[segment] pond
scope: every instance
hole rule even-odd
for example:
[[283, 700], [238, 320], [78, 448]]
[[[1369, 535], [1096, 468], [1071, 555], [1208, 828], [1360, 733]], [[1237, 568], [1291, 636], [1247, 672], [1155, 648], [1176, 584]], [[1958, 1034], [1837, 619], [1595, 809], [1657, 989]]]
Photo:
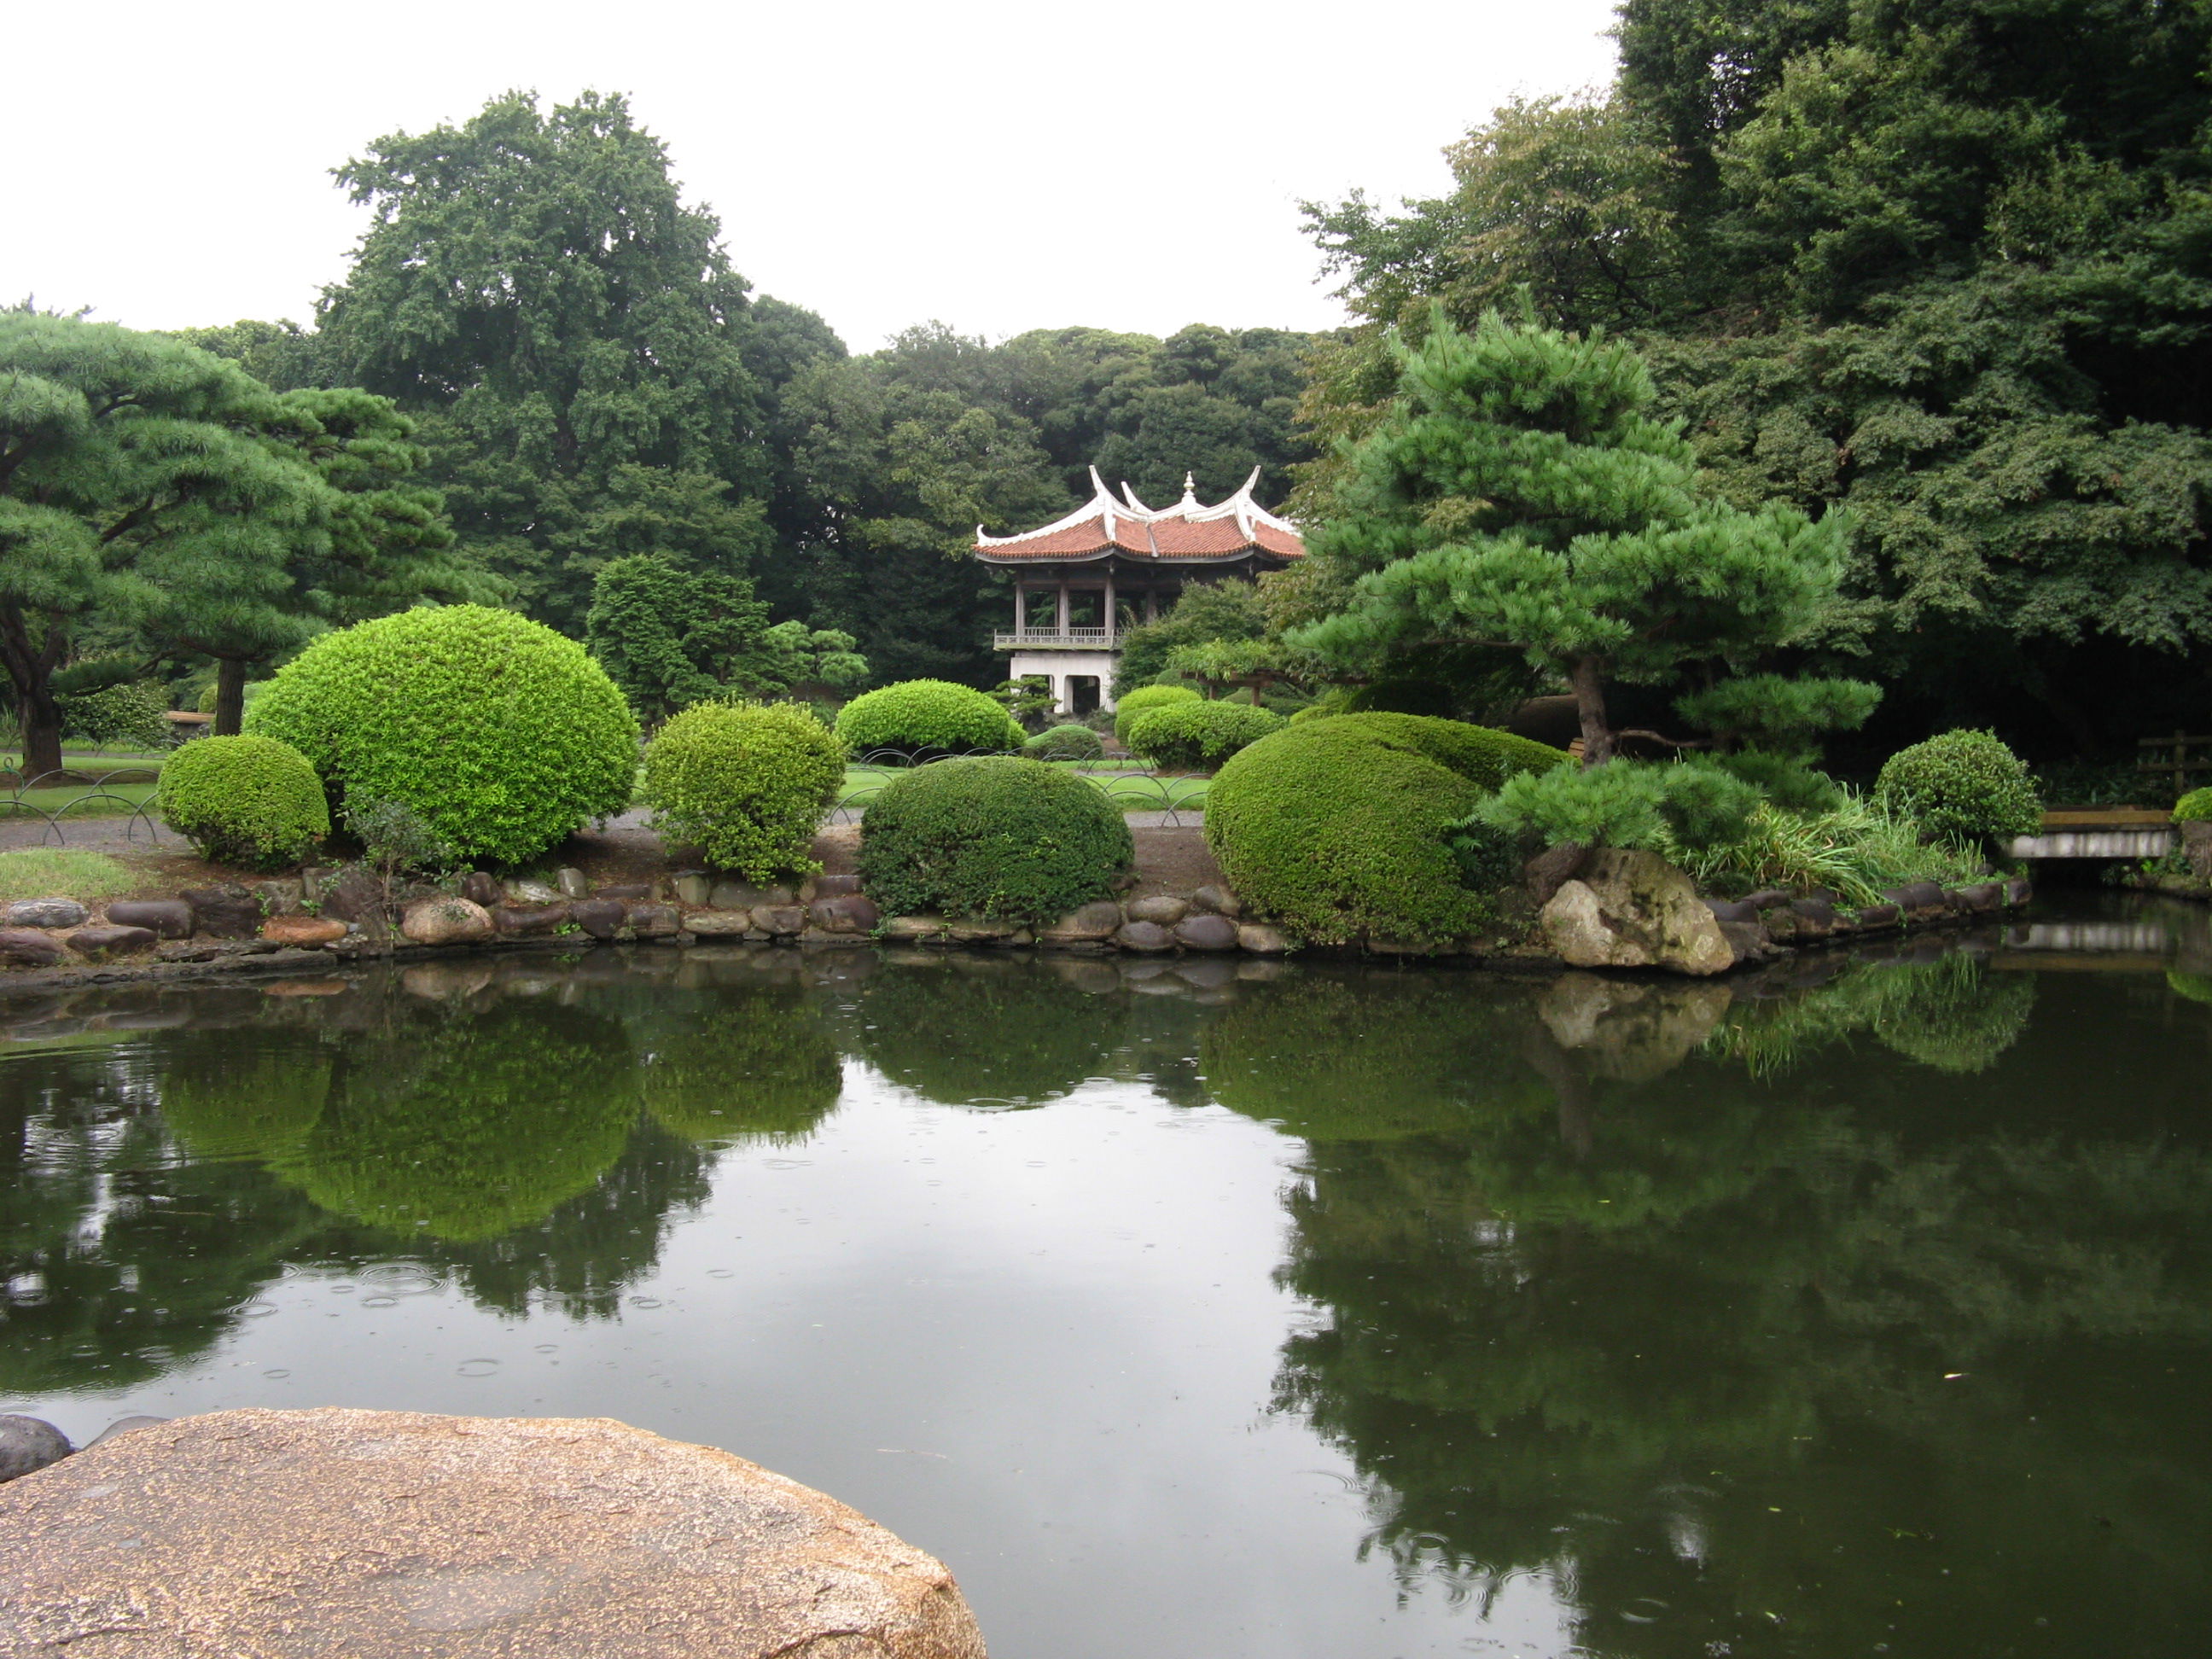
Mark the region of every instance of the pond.
[[1326, 1656], [2196, 1656], [2212, 1613], [2212, 912], [2103, 899], [1967, 945], [1820, 959], [1725, 985], [1504, 978], [1444, 969], [1073, 961], [714, 947], [488, 957], [311, 980], [140, 988], [0, 1005], [0, 1408], [46, 1415], [82, 1441], [120, 1415], [331, 1404], [512, 1415], [605, 1415], [738, 1452], [850, 1503], [952, 1565], [999, 1659], [1313, 1659]]

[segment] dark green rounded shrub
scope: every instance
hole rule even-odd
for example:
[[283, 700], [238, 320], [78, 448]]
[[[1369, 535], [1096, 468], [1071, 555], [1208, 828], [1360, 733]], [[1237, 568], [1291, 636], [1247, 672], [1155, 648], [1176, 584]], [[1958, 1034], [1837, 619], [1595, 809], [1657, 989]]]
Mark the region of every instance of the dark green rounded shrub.
[[327, 800], [314, 769], [297, 749], [270, 738], [248, 735], [209, 737], [191, 741], [172, 755], [161, 769], [156, 793], [156, 809], [165, 823], [191, 841], [202, 857], [218, 862], [271, 867], [302, 860], [331, 829]]
[[844, 747], [811, 712], [792, 705], [696, 704], [672, 717], [647, 749], [640, 793], [654, 811], [656, 830], [672, 843], [696, 844], [713, 867], [738, 872], [752, 882], [765, 883], [783, 873], [811, 874], [821, 867], [810, 854], [812, 839], [836, 797], [845, 775]]
[[1101, 735], [1088, 726], [1071, 723], [1056, 726], [1027, 740], [1022, 746], [1023, 756], [1033, 759], [1048, 761], [1081, 761], [1103, 759], [1104, 750]]
[[271, 679], [246, 720], [250, 732], [289, 743], [308, 758], [334, 796], [397, 802], [411, 810], [460, 855], [520, 864], [559, 842], [588, 819], [623, 811], [629, 803], [637, 769], [637, 725], [626, 700], [581, 646], [527, 618], [485, 606], [416, 609], [361, 623], [318, 640]]
[[2196, 789], [2183, 796], [2177, 804], [2172, 816], [2176, 823], [2212, 820], [2212, 785]]
[[1136, 687], [1118, 698], [1114, 714], [1114, 730], [1116, 739], [1127, 745], [1130, 722], [1134, 716], [1162, 707], [1200, 702], [1199, 692], [1188, 686], [1171, 684], [1154, 684]]
[[1241, 750], [1287, 725], [1285, 717], [1240, 701], [1176, 702], [1140, 712], [1127, 721], [1123, 740], [1128, 748], [1159, 769], [1212, 771]]
[[1086, 902], [1109, 896], [1113, 880], [1134, 856], [1132, 840], [1121, 813], [1100, 789], [1079, 776], [1041, 763], [1013, 757], [969, 757], [936, 762], [894, 779], [865, 811], [858, 866], [865, 890], [889, 915], [924, 911], [1030, 924], [1048, 923]]
[[1214, 779], [1206, 805], [1206, 840], [1231, 884], [1249, 907], [1308, 943], [1343, 944], [1375, 937], [1438, 944], [1480, 931], [1495, 920], [1492, 896], [1468, 886], [1453, 841], [1479, 805], [1510, 775], [1569, 763], [1565, 752], [1493, 730], [1417, 715], [1346, 714], [1286, 727], [1235, 755]]
[[2035, 785], [2022, 762], [1991, 732], [1957, 728], [1897, 752], [1884, 764], [1876, 783], [1876, 798], [1892, 811], [1917, 819], [1926, 834], [1952, 837], [1973, 845], [2034, 833], [2040, 826], [2042, 807]]
[[1000, 704], [978, 690], [949, 682], [927, 679], [902, 682], [863, 694], [845, 705], [837, 716], [836, 732], [854, 756], [860, 758], [876, 750], [897, 750], [910, 757], [927, 752], [958, 754], [1006, 752], [1020, 747], [1025, 735]]

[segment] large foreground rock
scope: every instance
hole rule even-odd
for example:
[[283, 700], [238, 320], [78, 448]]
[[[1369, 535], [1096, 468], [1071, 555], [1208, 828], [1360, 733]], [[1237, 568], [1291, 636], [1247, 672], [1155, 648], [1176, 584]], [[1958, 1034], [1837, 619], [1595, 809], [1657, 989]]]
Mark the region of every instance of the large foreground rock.
[[497, 1419], [334, 1409], [295, 1412], [252, 1409], [179, 1419], [121, 1436], [0, 1488], [0, 1659], [983, 1659], [981, 1633], [950, 1574], [939, 1563], [824, 1495], [721, 1451], [665, 1440], [609, 1419]]
[[1540, 912], [1541, 927], [1553, 949], [1572, 966], [1589, 968], [1658, 968], [1698, 976], [1721, 973], [1735, 964], [1736, 951], [1686, 876], [1656, 853], [1601, 848], [1592, 852], [1574, 878], [1564, 881]]

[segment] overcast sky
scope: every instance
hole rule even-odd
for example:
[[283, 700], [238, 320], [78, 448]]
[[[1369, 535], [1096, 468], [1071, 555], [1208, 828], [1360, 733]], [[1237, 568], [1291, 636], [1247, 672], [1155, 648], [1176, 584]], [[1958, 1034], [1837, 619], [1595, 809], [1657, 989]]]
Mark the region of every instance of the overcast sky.
[[1438, 150], [1504, 98], [1601, 84], [1613, 72], [1608, 0], [1141, 1], [1100, 8], [956, 0], [916, 4], [592, 3], [396, 0], [368, 9], [217, 1], [72, 6], [33, 1], [10, 9], [0, 124], [0, 294], [147, 328], [310, 315], [319, 287], [338, 277], [364, 218], [332, 185], [328, 171], [380, 135], [464, 120], [502, 88], [526, 87], [562, 102], [585, 87], [629, 94], [636, 118], [666, 142], [688, 199], [717, 211], [734, 264], [762, 290], [817, 310], [858, 349], [927, 318], [995, 338], [1032, 327], [1082, 324], [1165, 334], [1188, 322], [1321, 327], [1338, 321], [1296, 205], [1362, 186], [1376, 200], [1440, 192], [1448, 177]]

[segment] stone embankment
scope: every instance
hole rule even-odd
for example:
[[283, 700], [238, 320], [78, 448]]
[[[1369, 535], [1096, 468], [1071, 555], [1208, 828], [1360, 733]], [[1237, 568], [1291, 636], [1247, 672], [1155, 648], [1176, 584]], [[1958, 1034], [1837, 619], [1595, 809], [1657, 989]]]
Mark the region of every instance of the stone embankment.
[[330, 1408], [307, 1411], [240, 1410], [140, 1425], [0, 1486], [0, 1659], [199, 1659], [200, 1656], [343, 1655], [355, 1659], [985, 1659], [974, 1616], [945, 1565], [827, 1496], [723, 1451], [670, 1441], [610, 1419], [477, 1419]]

